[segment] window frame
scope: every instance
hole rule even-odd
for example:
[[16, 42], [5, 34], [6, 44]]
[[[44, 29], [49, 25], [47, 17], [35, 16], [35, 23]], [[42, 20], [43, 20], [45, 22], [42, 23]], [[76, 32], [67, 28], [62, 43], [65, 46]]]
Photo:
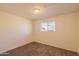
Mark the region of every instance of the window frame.
[[[56, 31], [56, 24], [55, 21], [47, 21], [47, 22], [41, 22], [40, 24], [41, 24], [41, 29], [40, 29], [42, 32], [55, 32]], [[45, 28], [44, 26], [45, 26], [46, 23], [46, 29], [44, 30], [44, 29], [42, 29], [42, 28]], [[44, 24], [44, 25], [43, 25]], [[49, 25], [50, 25], [50, 26]], [[51, 27], [52, 27], [52, 28]], [[50, 29], [51, 28], [51, 29]]]

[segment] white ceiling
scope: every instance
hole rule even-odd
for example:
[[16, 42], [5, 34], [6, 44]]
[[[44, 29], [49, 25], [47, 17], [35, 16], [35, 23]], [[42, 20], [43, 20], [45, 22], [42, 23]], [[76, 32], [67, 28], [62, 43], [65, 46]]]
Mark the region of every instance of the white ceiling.
[[[3, 11], [11, 13], [19, 16], [24, 17], [28, 19], [34, 20], [38, 19], [42, 19], [53, 16], [63, 14], [64, 13], [75, 12], [79, 10], [79, 3], [74, 4], [70, 3], [71, 4], [63, 3], [64, 4], [59, 3], [55, 4], [56, 3], [29, 3], [19, 4], [21, 3], [17, 4], [11, 3], [13, 4], [0, 4], [0, 10]], [[34, 8], [39, 8], [40, 10], [41, 11], [37, 14], [34, 14], [32, 10]]]

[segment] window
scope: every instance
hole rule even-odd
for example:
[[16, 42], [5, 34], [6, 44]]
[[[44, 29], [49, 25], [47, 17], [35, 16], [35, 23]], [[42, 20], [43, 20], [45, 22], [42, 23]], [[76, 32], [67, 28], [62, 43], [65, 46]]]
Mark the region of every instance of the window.
[[41, 31], [50, 32], [55, 32], [56, 31], [55, 28], [55, 22], [53, 21], [47, 21], [49, 22], [45, 22], [41, 23]]

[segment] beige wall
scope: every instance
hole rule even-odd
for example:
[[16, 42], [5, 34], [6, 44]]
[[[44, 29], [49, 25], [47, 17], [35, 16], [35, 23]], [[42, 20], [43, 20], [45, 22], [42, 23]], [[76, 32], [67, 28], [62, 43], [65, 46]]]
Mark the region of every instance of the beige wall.
[[[34, 28], [33, 26], [34, 33], [35, 35], [34, 34], [34, 39], [35, 41], [50, 45], [55, 46], [60, 48], [69, 49], [67, 50], [77, 51], [77, 13], [67, 13], [69, 14], [65, 14], [57, 16], [42, 20], [37, 20], [33, 21]], [[56, 32], [41, 32], [40, 29], [40, 23], [46, 21], [51, 21], [49, 20], [54, 20], [56, 23]]]
[[32, 26], [32, 22], [30, 20], [19, 17], [11, 14], [5, 13], [7, 12], [1, 12], [0, 10], [0, 53], [2, 53], [3, 52], [17, 47], [23, 45], [32, 41], [31, 38]]
[[77, 40], [78, 46], [78, 54], [79, 52], [79, 11], [78, 14], [78, 42]]
[[[30, 21], [30, 20], [19, 17], [5, 12], [0, 12], [0, 53], [6, 51], [17, 47], [28, 43], [32, 41], [36, 41], [39, 42], [53, 46], [55, 46], [60, 48], [69, 49], [67, 50], [77, 51], [77, 47], [78, 49], [78, 51], [79, 53], [79, 49], [78, 46], [79, 48], [79, 42], [78, 44], [79, 40], [79, 30], [78, 32], [79, 26], [79, 11], [77, 14], [77, 12], [65, 14], [53, 17], [47, 19], [39, 20]], [[56, 32], [41, 32], [40, 29], [40, 23], [46, 21], [51, 21], [49, 20], [54, 20], [56, 23]], [[33, 28], [33, 30], [31, 29]], [[32, 26], [33, 24], [33, 27]]]

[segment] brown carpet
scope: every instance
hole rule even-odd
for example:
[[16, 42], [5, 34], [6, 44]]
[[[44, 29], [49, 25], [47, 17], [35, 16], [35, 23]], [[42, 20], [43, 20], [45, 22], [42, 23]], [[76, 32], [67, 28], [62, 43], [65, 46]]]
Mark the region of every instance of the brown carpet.
[[47, 45], [35, 42], [32, 42], [28, 44], [21, 47], [16, 48], [12, 50], [8, 51], [4, 54], [1, 54], [1, 56], [77, 56], [78, 55], [77, 52], [75, 52], [63, 49], [54, 47], [52, 46]]

